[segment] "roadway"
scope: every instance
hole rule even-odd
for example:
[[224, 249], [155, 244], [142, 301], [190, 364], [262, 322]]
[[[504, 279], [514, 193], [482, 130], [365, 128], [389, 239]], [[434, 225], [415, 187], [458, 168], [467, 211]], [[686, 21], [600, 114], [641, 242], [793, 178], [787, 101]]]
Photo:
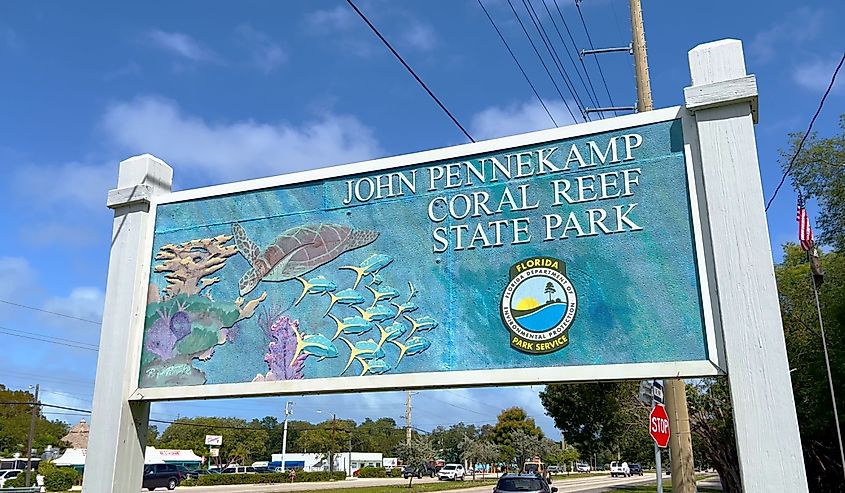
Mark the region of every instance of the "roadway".
[[[280, 493], [325, 490], [329, 489], [346, 488], [400, 484], [407, 484], [407, 480], [395, 478], [362, 478], [351, 480], [328, 482], [236, 485], [183, 487], [177, 489], [185, 492], [196, 493]], [[558, 479], [553, 481], [553, 486], [558, 487], [558, 493], [599, 493], [611, 491], [619, 487], [641, 485], [655, 482], [654, 474], [646, 474], [640, 477], [620, 478], [612, 478], [605, 474], [596, 474], [596, 476], [568, 479]], [[466, 481], [467, 488], [456, 490], [446, 490], [464, 493], [489, 493], [492, 487], [488, 485], [482, 486], [472, 486], [472, 481]], [[425, 478], [414, 479], [413, 483], [422, 483], [437, 482], [437, 479]], [[666, 477], [663, 484], [671, 484], [671, 479]]]

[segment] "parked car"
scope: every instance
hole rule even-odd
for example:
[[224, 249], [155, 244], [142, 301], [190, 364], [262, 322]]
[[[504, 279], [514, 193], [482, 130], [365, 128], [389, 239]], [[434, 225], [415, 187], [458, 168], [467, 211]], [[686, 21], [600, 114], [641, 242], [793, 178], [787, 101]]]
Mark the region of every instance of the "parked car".
[[241, 466], [233, 465], [225, 468], [222, 472], [224, 474], [256, 474], [256, 469], [252, 466]]
[[169, 490], [174, 490], [179, 484], [183, 477], [176, 465], [170, 464], [151, 464], [145, 466], [142, 484], [142, 488], [145, 488], [151, 491], [163, 486]]
[[462, 464], [447, 464], [438, 471], [437, 475], [439, 480], [463, 480], [466, 473]]
[[539, 477], [535, 474], [504, 474], [498, 481], [492, 493], [556, 493], [558, 488], [550, 486], [548, 482]]
[[641, 465], [637, 463], [630, 463], [629, 466], [630, 475], [636, 475], [643, 476], [643, 470]]
[[563, 472], [564, 472], [562, 467], [555, 465], [551, 465], [553, 466], [548, 466], [547, 471], [550, 474], [559, 474]]
[[187, 473], [187, 477], [190, 479], [198, 479], [200, 476], [214, 474], [220, 474], [220, 471], [213, 469], [195, 469], [197, 470], [192, 470]]
[[416, 468], [407, 466], [403, 468], [402, 474], [403, 478], [407, 479], [411, 477], [421, 478], [424, 476], [435, 477], [436, 473], [434, 468], [426, 466], [421, 466]]
[[628, 477], [631, 475], [629, 465], [625, 462], [621, 462], [615, 461], [610, 463], [610, 473], [611, 477], [617, 477], [619, 476], [624, 477]]
[[13, 469], [9, 470], [4, 470], [0, 471], [0, 487], [4, 486], [6, 481], [14, 478], [18, 476], [22, 471], [19, 469]]
[[575, 464], [575, 471], [581, 473], [589, 473], [591, 472], [591, 468], [589, 464], [581, 462]]

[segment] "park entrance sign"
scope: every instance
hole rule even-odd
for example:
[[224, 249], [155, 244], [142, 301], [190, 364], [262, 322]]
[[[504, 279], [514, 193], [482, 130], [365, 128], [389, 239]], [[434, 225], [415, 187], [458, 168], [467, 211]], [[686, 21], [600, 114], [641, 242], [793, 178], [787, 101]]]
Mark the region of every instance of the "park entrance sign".
[[806, 479], [792, 467], [801, 454], [772, 268], [752, 124], [756, 116], [756, 84], [745, 72], [740, 42], [725, 41], [702, 45], [689, 53], [694, 86], [685, 89], [685, 106], [431, 151], [171, 194], [172, 168], [151, 155], [138, 156], [121, 163], [117, 189], [108, 193], [115, 220], [84, 488], [88, 493], [139, 489], [151, 401], [398, 389], [710, 376], [729, 372], [744, 485], [748, 491], [806, 491]]
[[717, 375], [719, 368], [695, 173], [689, 112], [676, 108], [421, 153], [253, 181], [161, 195], [151, 200], [149, 275], [137, 393], [147, 399], [319, 392], [463, 385], [490, 385], [658, 376]]

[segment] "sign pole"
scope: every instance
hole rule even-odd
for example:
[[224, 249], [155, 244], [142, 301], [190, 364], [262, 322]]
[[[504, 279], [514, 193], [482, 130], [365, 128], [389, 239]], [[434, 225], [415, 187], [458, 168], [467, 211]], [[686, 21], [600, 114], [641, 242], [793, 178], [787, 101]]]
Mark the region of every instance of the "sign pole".
[[727, 39], [699, 45], [688, 53], [692, 86], [684, 89], [686, 107], [694, 116], [699, 152], [693, 159], [699, 159], [703, 188], [706, 227], [712, 234], [706, 267], [715, 273], [718, 285], [714, 302], [718, 303], [722, 338], [733, 407], [734, 425], [743, 491], [776, 491], [807, 492], [808, 488], [789, 369], [767, 225], [754, 130], [757, 112], [757, 90], [755, 77], [746, 73], [741, 41]]
[[660, 450], [656, 443], [654, 444], [655, 456], [656, 471], [657, 489], [657, 493], [663, 493], [662, 471], [662, 467], [661, 460], [662, 459]]
[[120, 162], [117, 189], [109, 191], [107, 204], [114, 212], [114, 222], [97, 367], [89, 441], [83, 487], [86, 493], [110, 493], [114, 491], [137, 491], [141, 488], [150, 406], [149, 401], [128, 400], [137, 387], [147, 290], [148, 286], [149, 248], [147, 235], [150, 218], [150, 200], [153, 196], [170, 192], [173, 172], [167, 164], [149, 153]]
[[[663, 493], [662, 462], [662, 456], [659, 445], [655, 442], [654, 446], [655, 450], [656, 477], [657, 483], [657, 493]], [[658, 403], [663, 404], [664, 400], [664, 392], [663, 392], [665, 385], [656, 380], [652, 384], [652, 407]]]

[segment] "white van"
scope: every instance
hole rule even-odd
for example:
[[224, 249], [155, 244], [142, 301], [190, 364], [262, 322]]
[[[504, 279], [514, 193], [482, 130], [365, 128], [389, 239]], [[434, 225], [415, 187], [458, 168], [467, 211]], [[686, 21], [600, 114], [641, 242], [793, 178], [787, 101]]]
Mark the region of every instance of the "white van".
[[611, 477], [615, 477], [619, 476], [623, 477], [627, 477], [631, 476], [629, 467], [627, 462], [617, 462], [615, 461], [610, 463], [610, 473]]

